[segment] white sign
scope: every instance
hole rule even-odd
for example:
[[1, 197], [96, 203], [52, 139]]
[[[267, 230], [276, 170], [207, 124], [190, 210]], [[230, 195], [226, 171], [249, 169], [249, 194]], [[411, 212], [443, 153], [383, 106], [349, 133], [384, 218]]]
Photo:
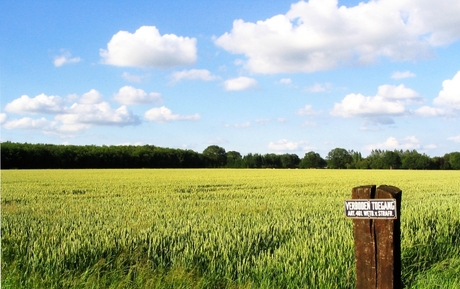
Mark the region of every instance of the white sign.
[[397, 219], [397, 208], [395, 199], [354, 199], [350, 200], [345, 200], [345, 217], [349, 218], [364, 219]]

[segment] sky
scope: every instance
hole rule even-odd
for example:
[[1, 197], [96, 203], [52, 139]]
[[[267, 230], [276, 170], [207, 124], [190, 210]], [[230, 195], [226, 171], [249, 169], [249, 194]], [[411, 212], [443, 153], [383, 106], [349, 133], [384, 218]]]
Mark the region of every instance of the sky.
[[460, 150], [460, 0], [392, 0], [358, 1], [317, 0], [301, 1], [231, 0], [170, 1], [150, 0], [117, 1], [21, 0], [1, 0], [0, 5], [0, 140], [10, 142], [85, 145], [145, 145], [201, 151], [211, 145], [218, 145], [228, 151], [237, 151], [244, 155], [251, 153], [304, 154], [312, 150], [324, 157], [334, 148], [360, 151], [365, 157], [373, 150], [415, 150], [433, 157]]

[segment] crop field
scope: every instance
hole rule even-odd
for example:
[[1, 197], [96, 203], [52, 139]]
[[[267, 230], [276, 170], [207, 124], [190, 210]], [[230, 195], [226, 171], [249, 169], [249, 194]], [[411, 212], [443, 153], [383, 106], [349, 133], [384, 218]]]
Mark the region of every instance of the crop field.
[[402, 234], [402, 275], [405, 288], [460, 288], [460, 171], [294, 170], [170, 169], [166, 170], [140, 169], [133, 170], [1, 170], [1, 272], [2, 288], [237, 288], [355, 288], [355, 271], [352, 228], [352, 221], [344, 217], [344, 200], [351, 198], [351, 188], [362, 185], [394, 185], [402, 190], [401, 228]]

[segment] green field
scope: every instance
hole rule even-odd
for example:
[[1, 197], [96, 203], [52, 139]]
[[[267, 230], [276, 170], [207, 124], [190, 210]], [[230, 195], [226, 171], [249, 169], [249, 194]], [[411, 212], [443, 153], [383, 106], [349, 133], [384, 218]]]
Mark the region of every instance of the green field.
[[1, 172], [2, 184], [1, 209], [2, 288], [310, 288], [355, 288], [355, 274], [353, 248], [352, 221], [344, 218], [343, 201], [350, 198], [352, 187], [369, 184], [398, 186], [403, 192], [401, 213], [403, 280], [407, 288], [460, 288], [460, 175], [459, 171], [293, 170], [232, 170], [228, 169], [202, 170], [144, 170], [9, 170]]

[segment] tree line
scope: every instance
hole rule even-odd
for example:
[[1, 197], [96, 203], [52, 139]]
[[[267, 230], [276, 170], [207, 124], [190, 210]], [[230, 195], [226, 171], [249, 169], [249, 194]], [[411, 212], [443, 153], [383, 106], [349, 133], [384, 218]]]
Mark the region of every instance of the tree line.
[[45, 169], [60, 168], [64, 169], [79, 168], [296, 168], [365, 169], [404, 169], [435, 170], [460, 169], [460, 152], [452, 152], [440, 157], [432, 157], [414, 150], [374, 150], [366, 157], [362, 157], [360, 152], [338, 148], [332, 149], [324, 159], [317, 153], [312, 151], [308, 152], [301, 158], [296, 154], [266, 154], [250, 153], [243, 156], [238, 151], [227, 151], [218, 145], [210, 145], [201, 153], [186, 149], [175, 149], [158, 147], [153, 145], [136, 146], [130, 145], [120, 146], [70, 145], [37, 144], [4, 142], [1, 145], [1, 169]]

